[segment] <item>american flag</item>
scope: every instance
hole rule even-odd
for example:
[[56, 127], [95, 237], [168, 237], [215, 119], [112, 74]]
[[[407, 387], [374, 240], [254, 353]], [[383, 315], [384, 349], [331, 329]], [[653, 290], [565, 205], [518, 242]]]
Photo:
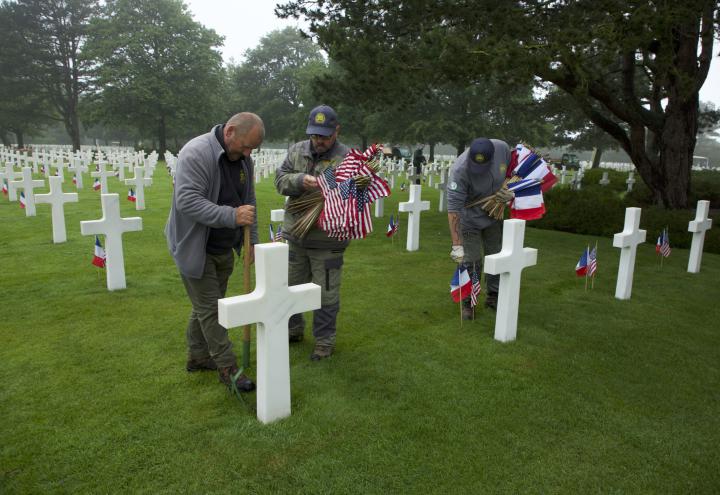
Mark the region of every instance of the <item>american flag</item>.
[[587, 272], [586, 277], [593, 277], [597, 270], [597, 257], [596, 246], [589, 252], [587, 266]]
[[[339, 240], [364, 238], [372, 229], [372, 221], [370, 213], [370, 204], [380, 197], [389, 196], [390, 190], [386, 182], [367, 166], [367, 162], [378, 152], [377, 146], [373, 145], [363, 153], [352, 149], [336, 169], [328, 168], [318, 176], [318, 183], [325, 202], [323, 210], [318, 221], [319, 227], [330, 236]], [[370, 181], [367, 187], [358, 187], [355, 179], [361, 176], [368, 177]]]
[[664, 257], [669, 257], [671, 250], [669, 242], [669, 236], [666, 227], [661, 233], [657, 240], [656, 247], [656, 253], [660, 254]]
[[394, 221], [393, 215], [391, 215], [388, 226], [386, 234], [387, 237], [391, 237], [393, 236], [397, 233], [398, 229], [398, 225], [399, 224]]
[[284, 238], [282, 234], [282, 225], [278, 225], [277, 231], [274, 238], [274, 242], [284, 242]]
[[478, 302], [478, 296], [482, 291], [480, 280], [476, 270], [472, 271], [471, 279], [472, 285], [470, 294], [471, 302], [471, 307], [475, 307]]

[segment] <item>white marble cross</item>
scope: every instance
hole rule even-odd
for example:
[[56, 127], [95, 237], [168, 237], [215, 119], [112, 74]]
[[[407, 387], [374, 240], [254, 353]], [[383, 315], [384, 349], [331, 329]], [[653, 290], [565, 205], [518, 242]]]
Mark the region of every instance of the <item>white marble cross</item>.
[[688, 265], [687, 271], [691, 273], [699, 273], [702, 258], [705, 234], [711, 227], [713, 220], [708, 218], [710, 202], [706, 200], [702, 200], [697, 202], [696, 219], [689, 222], [688, 231], [693, 233]]
[[32, 171], [31, 167], [24, 167], [22, 170], [22, 179], [13, 181], [8, 184], [9, 191], [10, 190], [16, 191], [18, 189], [23, 189], [25, 198], [26, 205], [25, 208], [26, 216], [36, 216], [36, 206], [34, 188], [44, 187], [45, 183], [44, 180], [32, 180]]
[[422, 185], [411, 184], [410, 187], [409, 201], [399, 203], [399, 212], [409, 212], [407, 232], [407, 238], [406, 247], [408, 251], [415, 251], [419, 249], [420, 215], [421, 211], [429, 210], [430, 206], [429, 201], [421, 201], [421, 195]]
[[291, 315], [321, 308], [321, 287], [315, 284], [309, 283], [288, 287], [288, 266], [289, 248], [284, 242], [255, 245], [256, 267], [256, 287], [252, 293], [218, 300], [218, 322], [227, 329], [257, 322], [257, 413], [259, 421], [266, 423], [287, 417], [291, 414], [288, 324]]
[[285, 209], [274, 209], [272, 210], [271, 211], [271, 221], [274, 222], [283, 222], [284, 220]]
[[69, 202], [78, 202], [78, 193], [62, 193], [62, 179], [58, 176], [49, 176], [50, 193], [46, 194], [39, 194], [35, 196], [36, 203], [47, 203], [51, 205], [51, 213], [53, 236], [53, 243], [63, 243], [67, 240], [64, 212], [64, 203]]
[[135, 176], [131, 179], [125, 179], [124, 181], [126, 185], [135, 185], [136, 200], [135, 205], [136, 210], [145, 210], [144, 195], [144, 187], [152, 185], [152, 179], [148, 178], [144, 178], [144, 167], [134, 167]]
[[537, 261], [537, 249], [524, 247], [525, 220], [511, 219], [504, 221], [502, 247], [501, 252], [484, 257], [484, 272], [493, 275], [500, 275], [494, 339], [503, 342], [516, 340], [520, 290], [521, 272], [526, 267], [535, 265]]
[[379, 218], [383, 217], [384, 211], [384, 197], [380, 197], [375, 200], [374, 217]]
[[562, 169], [560, 173], [561, 179], [561, 185], [564, 185], [566, 180], [567, 173], [567, 169], [566, 165], [562, 165]]
[[76, 181], [76, 187], [78, 190], [83, 188], [83, 173], [88, 171], [88, 168], [79, 157], [75, 157], [71, 159], [71, 163], [68, 167], [68, 170], [72, 172], [75, 176]]
[[633, 186], [636, 181], [634, 178], [634, 172], [630, 170], [628, 178], [626, 181], [627, 187], [627, 192], [631, 192], [633, 188]]
[[112, 176], [114, 173], [113, 171], [106, 168], [107, 162], [103, 161], [99, 161], [97, 164], [98, 168], [98, 172], [91, 172], [91, 177], [95, 178], [99, 178], [101, 186], [101, 194], [108, 194], [109, 190], [108, 191], [107, 178], [108, 176]]
[[122, 235], [125, 232], [142, 230], [142, 221], [141, 217], [121, 218], [120, 214], [119, 195], [115, 194], [101, 194], [103, 216], [100, 220], [86, 221], [80, 221], [82, 235], [105, 235], [106, 269], [107, 287], [109, 291], [126, 288]]
[[447, 173], [447, 169], [442, 169], [440, 173], [440, 182], [434, 186], [440, 191], [438, 209], [439, 212], [444, 212], [446, 208]]
[[621, 249], [621, 254], [616, 287], [615, 298], [623, 300], [630, 299], [632, 288], [637, 245], [645, 242], [646, 238], [646, 231], [639, 228], [641, 213], [641, 208], [627, 208], [626, 211], [624, 227], [623, 231], [614, 235], [613, 242], [613, 246]]
[[16, 188], [10, 184], [17, 178], [22, 177], [22, 173], [16, 172], [11, 162], [9, 160], [5, 165], [5, 178], [7, 182], [8, 188], [8, 201], [18, 201]]
[[609, 174], [608, 172], [603, 172], [602, 178], [600, 179], [599, 184], [603, 186], [605, 186], [609, 184], [610, 183], [609, 176], [608, 178]]

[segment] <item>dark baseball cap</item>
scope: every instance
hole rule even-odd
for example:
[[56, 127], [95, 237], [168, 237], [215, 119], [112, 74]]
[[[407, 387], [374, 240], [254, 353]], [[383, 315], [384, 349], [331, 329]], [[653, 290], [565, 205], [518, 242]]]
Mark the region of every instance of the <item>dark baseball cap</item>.
[[310, 113], [306, 130], [306, 135], [311, 135], [315, 134], [325, 136], [331, 136], [335, 131], [338, 124], [338, 120], [336, 112], [329, 106], [325, 105], [321, 105], [314, 108]]
[[[491, 140], [487, 138], [476, 138], [472, 142], [468, 151], [468, 158], [471, 164], [487, 166], [492, 160], [494, 153], [494, 146]], [[471, 170], [481, 171], [485, 168], [471, 167]]]

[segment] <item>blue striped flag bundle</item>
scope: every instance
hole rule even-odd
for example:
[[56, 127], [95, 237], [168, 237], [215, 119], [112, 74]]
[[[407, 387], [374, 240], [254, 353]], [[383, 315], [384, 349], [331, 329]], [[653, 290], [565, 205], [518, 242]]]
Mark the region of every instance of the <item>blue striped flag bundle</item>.
[[657, 240], [656, 245], [656, 253], [664, 257], [669, 257], [672, 251], [670, 245], [669, 241], [668, 228], [664, 228]]

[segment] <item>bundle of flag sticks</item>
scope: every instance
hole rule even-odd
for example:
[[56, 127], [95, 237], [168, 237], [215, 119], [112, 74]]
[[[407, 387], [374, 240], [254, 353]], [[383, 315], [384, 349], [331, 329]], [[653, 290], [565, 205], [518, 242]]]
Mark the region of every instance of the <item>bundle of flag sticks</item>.
[[300, 238], [304, 237], [310, 230], [316, 224], [331, 237], [341, 240], [364, 238], [372, 229], [372, 222], [368, 205], [381, 197], [389, 196], [390, 190], [387, 183], [376, 174], [381, 166], [382, 146], [372, 145], [364, 152], [352, 149], [337, 168], [328, 167], [317, 179], [320, 190], [307, 192], [296, 198], [288, 201], [286, 208], [288, 212], [299, 216], [290, 234]]
[[511, 218], [518, 218], [526, 220], [534, 220], [542, 217], [545, 211], [542, 193], [548, 190], [556, 183], [557, 179], [544, 159], [531, 148], [519, 143], [511, 154], [511, 159], [507, 169], [507, 177], [498, 191], [486, 197], [472, 201], [465, 205], [466, 208], [474, 207], [478, 205], [492, 217], [499, 220], [503, 219], [505, 206], [510, 201]]

